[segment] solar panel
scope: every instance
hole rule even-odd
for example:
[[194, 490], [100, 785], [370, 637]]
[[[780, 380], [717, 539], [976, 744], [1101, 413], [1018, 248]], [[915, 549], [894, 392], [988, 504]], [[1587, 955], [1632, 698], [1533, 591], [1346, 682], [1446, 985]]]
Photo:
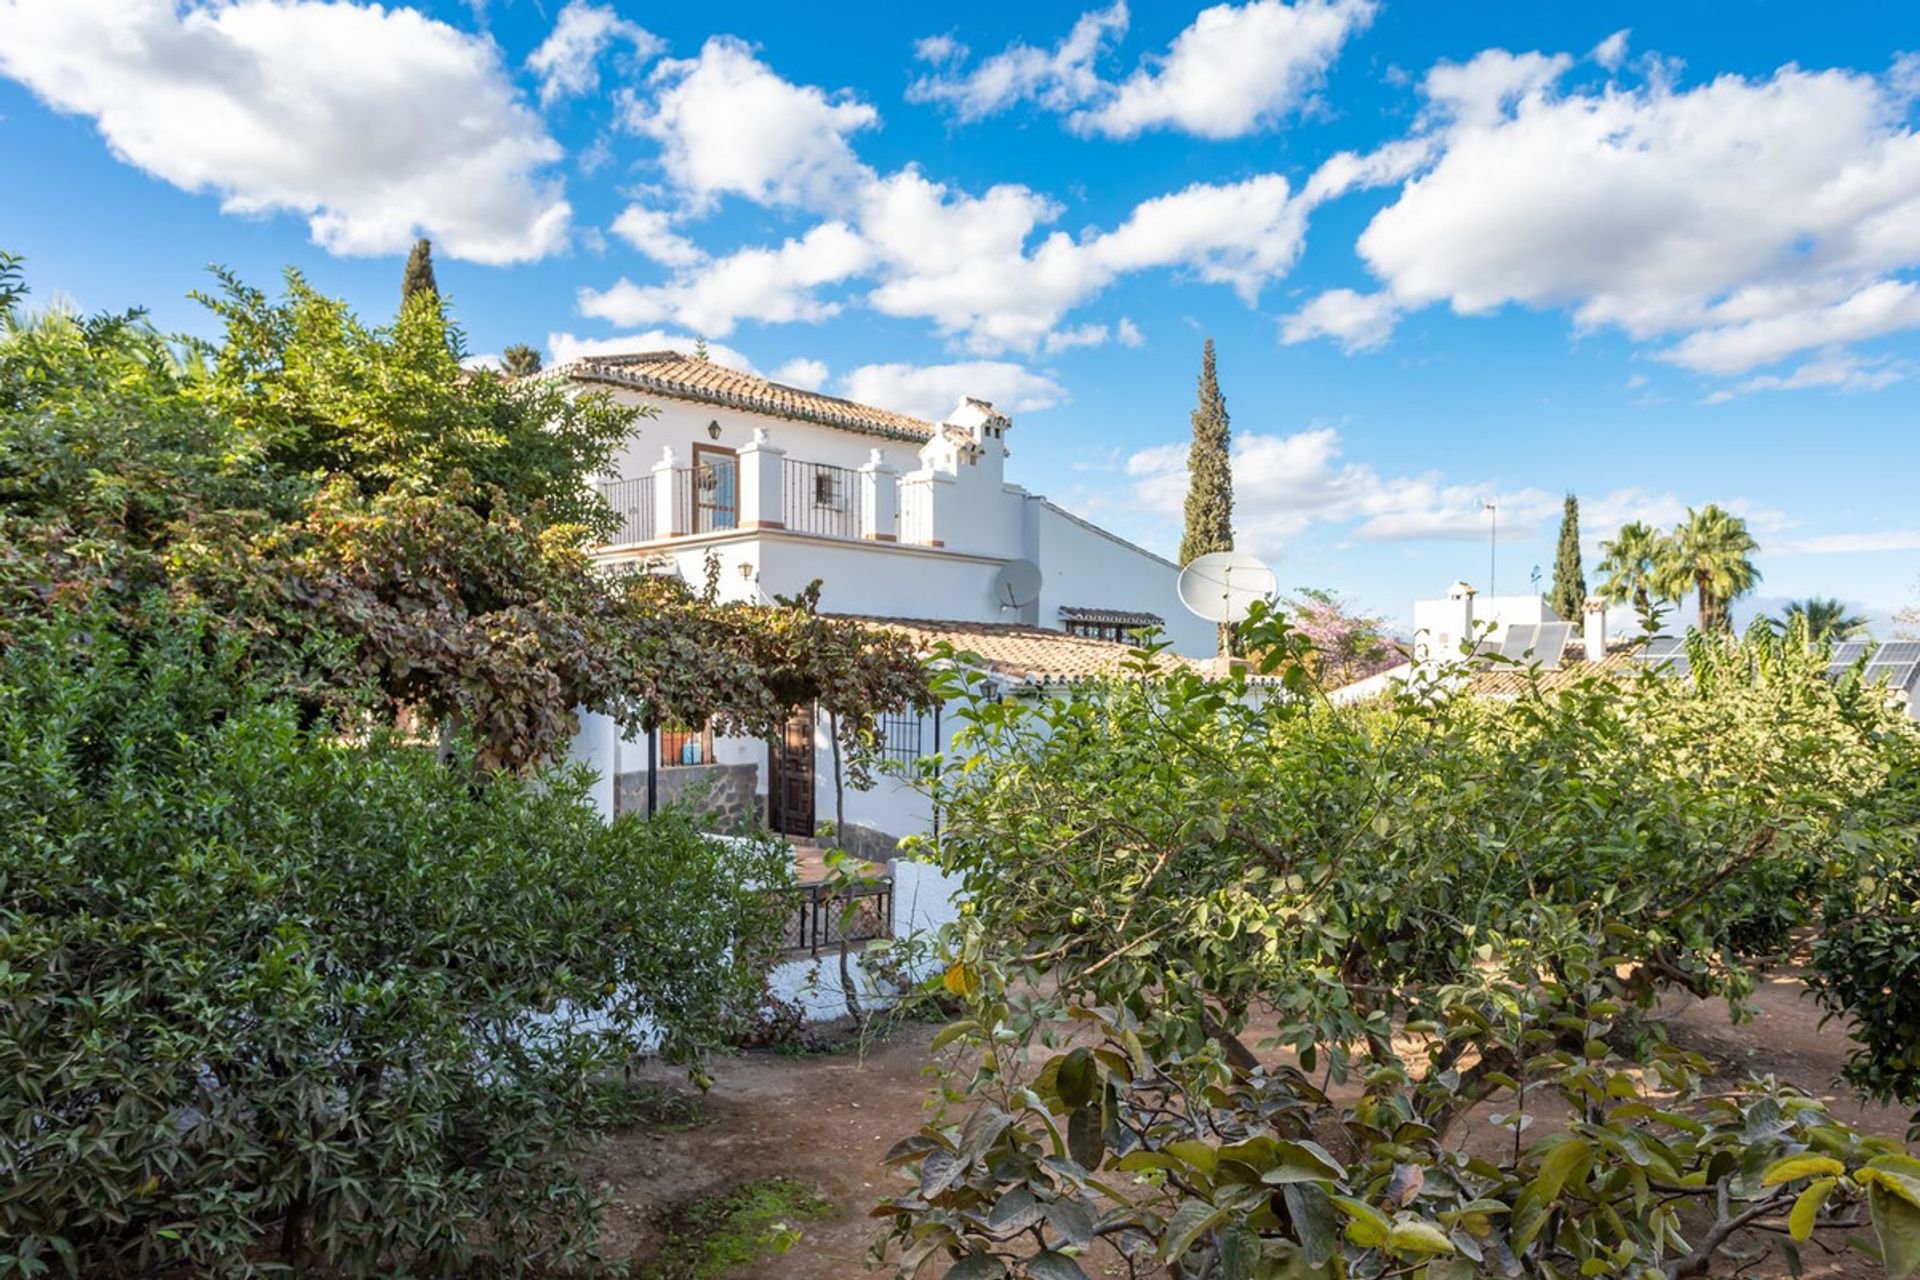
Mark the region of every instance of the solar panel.
[[1863, 679], [1867, 684], [1875, 684], [1883, 680], [1893, 689], [1908, 689], [1913, 683], [1916, 673], [1920, 671], [1920, 661], [1900, 662], [1881, 662], [1876, 660], [1865, 668]]
[[1892, 642], [1881, 645], [1871, 660], [1875, 664], [1897, 664], [1920, 663], [1920, 642]]
[[1828, 669], [1830, 673], [1837, 674], [1848, 670], [1872, 646], [1865, 642], [1846, 642], [1835, 646], [1831, 652]]
[[1644, 647], [1639, 650], [1636, 656], [1642, 661], [1653, 662], [1675, 657], [1682, 650], [1683, 642], [1681, 638], [1670, 636], [1655, 636], [1649, 640]]
[[1539, 627], [1531, 624], [1510, 626], [1506, 629], [1500, 649], [1501, 656], [1517, 661], [1524, 659], [1536, 646]]
[[1569, 622], [1541, 624], [1535, 648], [1535, 659], [1547, 668], [1557, 668], [1561, 664], [1565, 649], [1574, 630], [1574, 625]]

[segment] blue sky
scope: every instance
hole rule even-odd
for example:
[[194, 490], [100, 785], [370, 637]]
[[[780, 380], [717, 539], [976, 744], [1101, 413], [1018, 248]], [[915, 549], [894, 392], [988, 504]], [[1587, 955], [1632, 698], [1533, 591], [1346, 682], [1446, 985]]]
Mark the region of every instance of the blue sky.
[[1670, 523], [1688, 506], [1720, 501], [1747, 516], [1763, 546], [1761, 607], [1804, 594], [1837, 594], [1880, 618], [1920, 593], [1920, 132], [1920, 22], [1901, 4], [1450, 5], [1334, 0], [1189, 6], [839, 6], [665, 6], [524, 0], [379, 6], [266, 0], [0, 0], [0, 246], [27, 255], [34, 286], [90, 309], [145, 305], [168, 329], [208, 331], [189, 293], [217, 261], [262, 284], [291, 264], [371, 318], [390, 313], [412, 236], [434, 237], [439, 278], [479, 356], [523, 340], [549, 353], [707, 339], [720, 357], [827, 390], [937, 416], [964, 390], [1013, 411], [1014, 478], [1164, 552], [1177, 541], [1184, 448], [1202, 337], [1214, 336], [1235, 431], [1240, 543], [1273, 559], [1282, 583], [1330, 586], [1395, 619], [1457, 577], [1487, 588], [1486, 499], [1500, 506], [1499, 591], [1526, 590], [1531, 567], [1549, 570], [1561, 494], [1581, 496], [1589, 551], [1624, 518]]

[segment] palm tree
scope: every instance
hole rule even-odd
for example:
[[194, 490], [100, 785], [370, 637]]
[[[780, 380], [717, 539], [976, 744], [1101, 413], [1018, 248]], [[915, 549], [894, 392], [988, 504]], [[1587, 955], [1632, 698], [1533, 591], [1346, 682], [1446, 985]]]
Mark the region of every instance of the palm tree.
[[1788, 603], [1779, 618], [1772, 620], [1772, 626], [1779, 633], [1786, 634], [1797, 620], [1803, 620], [1808, 643], [1816, 645], [1826, 640], [1842, 641], [1855, 638], [1865, 633], [1869, 624], [1863, 616], [1849, 613], [1840, 599], [1814, 597]]
[[1659, 566], [1667, 557], [1665, 536], [1644, 523], [1635, 521], [1621, 526], [1614, 538], [1601, 543], [1602, 558], [1597, 567], [1598, 572], [1604, 575], [1598, 587], [1599, 594], [1611, 603], [1620, 603], [1631, 599], [1637, 612], [1644, 617], [1649, 613]]
[[1697, 597], [1699, 629], [1706, 631], [1730, 630], [1729, 605], [1732, 600], [1751, 591], [1762, 576], [1750, 557], [1759, 549], [1744, 520], [1712, 503], [1697, 511], [1690, 508], [1686, 519], [1673, 531], [1656, 573], [1656, 590], [1677, 600], [1691, 590]]

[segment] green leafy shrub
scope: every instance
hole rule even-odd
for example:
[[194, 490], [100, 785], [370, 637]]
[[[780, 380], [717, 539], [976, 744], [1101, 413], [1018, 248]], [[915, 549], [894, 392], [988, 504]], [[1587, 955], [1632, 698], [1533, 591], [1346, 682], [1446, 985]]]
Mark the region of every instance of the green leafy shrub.
[[[1915, 747], [1914, 728], [1877, 699], [1824, 677], [1824, 656], [1769, 634], [1697, 640], [1687, 682], [1645, 670], [1530, 689], [1511, 701], [1451, 696], [1444, 678], [1375, 705], [1329, 706], [1311, 683], [1311, 647], [1280, 619], [1257, 615], [1242, 638], [1283, 688], [1211, 683], [1140, 654], [1135, 673], [1035, 705], [971, 696], [954, 752], [925, 771], [944, 820], [937, 855], [969, 888], [968, 914], [950, 937], [946, 984], [970, 1009], [940, 1040], [979, 1051], [960, 1108], [897, 1149], [919, 1188], [884, 1205], [902, 1274], [1073, 1278], [1092, 1238], [1110, 1238], [1134, 1264], [1196, 1279], [1280, 1275], [1701, 1275], [1799, 1245], [1817, 1226], [1874, 1226], [1893, 1275], [1920, 1265], [1920, 1164], [1835, 1122], [1810, 1100], [1766, 1081], [1729, 1096], [1698, 1091], [1699, 1061], [1670, 1049], [1646, 1014], [1663, 986], [1727, 997], [1738, 1015], [1758, 965], [1866, 866], [1911, 862], [1915, 831], [1897, 758]], [[1514, 1132], [1493, 1154], [1463, 1158], [1459, 1125], [1483, 1102]], [[1802, 1187], [1768, 1173], [1813, 1151], [1823, 1189], [1790, 1223]], [[1570, 1117], [1558, 1135], [1526, 1136], [1544, 1096]], [[1299, 1071], [1265, 1070], [1254, 1047], [1291, 1050]], [[1241, 1039], [1256, 1022], [1277, 1030], [1261, 1047]], [[1295, 1158], [1308, 1140], [1323, 1145], [1327, 1163]]]
[[619, 1112], [603, 1073], [645, 1047], [689, 1063], [735, 1034], [755, 1008], [779, 924], [759, 886], [787, 875], [778, 847], [710, 841], [681, 819], [601, 821], [570, 772], [486, 778], [384, 735], [351, 742], [302, 729], [293, 710], [252, 693], [217, 630], [160, 618], [128, 634], [89, 615], [15, 630], [0, 663], [0, 1061], [0, 1274], [33, 1274], [52, 1264], [81, 1275], [245, 1272], [275, 1260], [358, 1274], [464, 1273], [486, 1261], [511, 1270], [552, 1266], [590, 1253], [597, 1205], [573, 1158]]
[[[1920, 1107], [1920, 837], [1911, 837], [1904, 845], [1865, 841], [1856, 860], [1834, 879], [1814, 946], [1812, 985], [1826, 1009], [1846, 1022], [1857, 1044], [1846, 1068], [1847, 1079], [1872, 1097]], [[1892, 761], [1886, 795], [1889, 811], [1881, 820], [1894, 828], [1920, 833], [1920, 751], [1906, 737], [1894, 734], [1886, 745]], [[1910, 1137], [1920, 1137], [1920, 1111], [1915, 1112]]]

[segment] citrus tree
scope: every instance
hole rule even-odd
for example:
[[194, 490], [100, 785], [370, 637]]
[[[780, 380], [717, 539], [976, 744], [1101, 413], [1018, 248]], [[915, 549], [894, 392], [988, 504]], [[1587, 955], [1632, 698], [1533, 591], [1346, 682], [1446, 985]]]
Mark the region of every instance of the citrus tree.
[[1914, 837], [1894, 756], [1914, 750], [1913, 734], [1877, 700], [1824, 680], [1821, 656], [1767, 635], [1696, 640], [1691, 682], [1644, 671], [1491, 702], [1421, 685], [1367, 707], [1332, 707], [1317, 696], [1304, 640], [1278, 617], [1257, 615], [1242, 639], [1285, 684], [1210, 683], [1144, 650], [1133, 673], [1043, 704], [974, 701], [952, 753], [925, 771], [944, 818], [938, 855], [971, 895], [945, 982], [971, 1009], [941, 1042], [975, 1051], [956, 1109], [895, 1149], [918, 1186], [882, 1206], [902, 1274], [1073, 1276], [1097, 1240], [1139, 1271], [1219, 1277], [1301, 1274], [1697, 1275], [1773, 1246], [1789, 1252], [1873, 1221], [1890, 1271], [1906, 1275], [1920, 1259], [1920, 1167], [1894, 1145], [1861, 1137], [1784, 1084], [1703, 1091], [1700, 1061], [1665, 1044], [1646, 1012], [1663, 986], [1725, 996], [1738, 1012], [1754, 969], [1871, 850], [1892, 857]]

